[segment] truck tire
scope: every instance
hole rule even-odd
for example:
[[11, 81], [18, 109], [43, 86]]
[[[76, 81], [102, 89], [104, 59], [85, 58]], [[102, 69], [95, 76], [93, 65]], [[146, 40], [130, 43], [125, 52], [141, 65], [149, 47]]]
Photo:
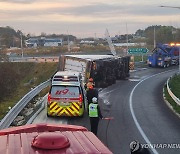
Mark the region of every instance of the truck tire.
[[112, 80], [112, 84], [115, 84], [116, 82], [116, 77], [114, 76]]
[[116, 83], [116, 79], [114, 79], [113, 82], [114, 85]]

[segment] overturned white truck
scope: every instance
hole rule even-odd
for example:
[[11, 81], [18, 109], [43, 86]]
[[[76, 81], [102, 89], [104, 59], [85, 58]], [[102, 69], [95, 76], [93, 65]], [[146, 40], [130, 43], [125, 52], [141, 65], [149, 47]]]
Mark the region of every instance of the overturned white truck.
[[89, 78], [93, 78], [95, 83], [95, 86], [103, 88], [108, 86], [116, 82], [116, 80], [123, 79], [130, 76], [129, 75], [129, 65], [130, 57], [128, 56], [121, 57], [110, 55], [61, 55], [59, 61], [59, 71], [65, 71], [70, 70], [74, 71], [79, 72], [82, 74], [82, 79], [85, 84], [86, 84]]

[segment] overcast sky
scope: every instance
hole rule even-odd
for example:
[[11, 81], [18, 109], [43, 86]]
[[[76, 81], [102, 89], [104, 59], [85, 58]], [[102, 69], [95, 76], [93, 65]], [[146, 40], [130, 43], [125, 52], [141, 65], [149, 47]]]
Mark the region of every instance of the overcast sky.
[[[17, 30], [22, 30], [24, 33], [29, 34], [27, 33], [38, 35], [42, 32], [49, 34], [55, 33], [58, 34], [67, 34], [67, 32], [78, 37], [84, 37], [91, 36], [104, 37], [105, 29], [107, 28], [111, 36], [116, 34], [135, 33], [139, 29], [144, 29], [152, 25], [169, 25], [178, 28], [180, 27], [180, 9], [166, 8], [157, 7], [162, 5], [167, 6], [173, 6], [180, 7], [180, 0], [0, 0], [0, 27], [9, 26]], [[127, 25], [127, 31], [126, 28], [126, 23]]]

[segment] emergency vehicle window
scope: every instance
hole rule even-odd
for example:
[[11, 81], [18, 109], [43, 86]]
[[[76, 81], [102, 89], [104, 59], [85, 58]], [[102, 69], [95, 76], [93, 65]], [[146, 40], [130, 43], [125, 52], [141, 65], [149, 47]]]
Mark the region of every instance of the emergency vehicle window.
[[171, 48], [166, 48], [166, 51], [169, 52], [173, 49]]
[[61, 97], [59, 98], [78, 98], [80, 93], [79, 87], [75, 86], [53, 86], [51, 90], [51, 97], [57, 98]]

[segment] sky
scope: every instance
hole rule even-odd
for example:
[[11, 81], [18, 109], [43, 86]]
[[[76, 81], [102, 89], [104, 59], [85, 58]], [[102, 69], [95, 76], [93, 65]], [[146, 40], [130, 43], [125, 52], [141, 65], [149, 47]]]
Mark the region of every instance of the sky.
[[160, 6], [171, 6], [180, 7], [180, 0], [0, 0], [0, 27], [10, 26], [16, 30], [20, 30], [26, 34], [39, 35], [43, 32], [47, 34], [69, 34], [74, 35], [80, 38], [89, 37], [104, 37], [105, 31], [107, 28], [111, 36], [120, 35], [134, 33], [139, 29], [144, 29], [152, 25], [158, 25], [173, 26], [180, 29], [180, 9], [159, 7]]

